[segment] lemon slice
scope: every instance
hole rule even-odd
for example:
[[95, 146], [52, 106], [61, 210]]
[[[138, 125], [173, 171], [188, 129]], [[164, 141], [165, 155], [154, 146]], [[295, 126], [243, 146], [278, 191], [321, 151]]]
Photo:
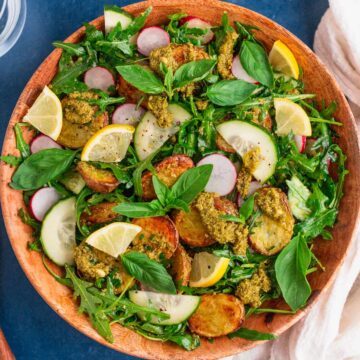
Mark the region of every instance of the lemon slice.
[[276, 112], [275, 117], [277, 125], [277, 135], [286, 135], [293, 131], [293, 135], [311, 136], [312, 132], [311, 123], [309, 117], [301, 106], [297, 104], [290, 100], [283, 98], [274, 98], [274, 104]]
[[133, 136], [134, 130], [133, 126], [122, 124], [113, 124], [104, 127], [93, 135], [87, 142], [84, 147], [81, 156], [81, 161], [90, 161], [113, 162], [120, 162], [125, 156]]
[[205, 287], [212, 286], [222, 278], [226, 271], [229, 263], [230, 259], [222, 257], [218, 257], [209, 253], [205, 252], [202, 252], [195, 254], [192, 264], [190, 279], [190, 287]]
[[42, 133], [56, 140], [60, 134], [62, 127], [62, 108], [61, 103], [58, 97], [46, 86], [45, 86], [42, 92], [28, 111], [28, 113], [24, 116], [23, 120], [29, 123]]
[[114, 222], [98, 230], [93, 233], [86, 239], [86, 243], [87, 243], [95, 248], [104, 252], [116, 258], [121, 254], [125, 252], [130, 244], [137, 234], [141, 231], [141, 227], [137, 225], [123, 222]]
[[284, 74], [292, 77], [298, 80], [299, 76], [299, 67], [294, 55], [288, 47], [284, 43], [277, 39], [273, 45], [269, 55], [269, 59], [270, 63], [274, 69]]

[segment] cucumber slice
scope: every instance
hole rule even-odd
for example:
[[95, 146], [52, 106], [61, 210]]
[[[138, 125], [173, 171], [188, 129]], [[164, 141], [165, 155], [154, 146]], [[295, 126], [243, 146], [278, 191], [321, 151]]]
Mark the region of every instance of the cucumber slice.
[[[129, 299], [136, 304], [141, 306], [154, 308], [169, 315], [170, 319], [162, 320], [154, 316], [150, 319], [150, 323], [165, 325], [169, 325], [178, 324], [188, 319], [196, 310], [200, 303], [200, 297], [188, 295], [173, 295], [144, 291], [133, 290], [129, 292]], [[138, 315], [142, 318], [144, 318], [140, 312]]]
[[40, 237], [43, 248], [46, 254], [52, 261], [58, 265], [63, 266], [66, 264], [73, 265], [74, 261], [73, 256], [73, 250], [76, 245], [75, 237], [76, 215], [76, 211], [75, 207], [76, 199], [74, 196], [60, 201], [53, 206], [46, 215], [43, 221], [41, 229], [41, 237]]
[[152, 153], [157, 150], [172, 136], [177, 133], [181, 124], [189, 119], [193, 116], [179, 104], [170, 104], [167, 109], [173, 114], [174, 120], [174, 125], [167, 128], [162, 128], [158, 126], [156, 117], [149, 111], [145, 113], [136, 129], [134, 137], [134, 144], [136, 152], [140, 160], [144, 160], [146, 158]]
[[85, 182], [79, 172], [72, 170], [69, 171], [63, 175], [63, 177], [60, 181], [67, 189], [71, 191], [75, 194], [78, 195], [85, 186]]
[[237, 152], [241, 157], [254, 147], [260, 147], [262, 158], [259, 165], [252, 175], [262, 183], [264, 183], [275, 171], [276, 164], [278, 160], [278, 154], [276, 142], [272, 135], [264, 128], [252, 123], [242, 121], [233, 121], [225, 122], [217, 126], [217, 130], [220, 134]]
[[133, 20], [133, 16], [121, 8], [115, 5], [105, 5], [104, 10], [104, 11], [105, 33], [109, 33], [120, 21], [122, 29], [125, 30]]

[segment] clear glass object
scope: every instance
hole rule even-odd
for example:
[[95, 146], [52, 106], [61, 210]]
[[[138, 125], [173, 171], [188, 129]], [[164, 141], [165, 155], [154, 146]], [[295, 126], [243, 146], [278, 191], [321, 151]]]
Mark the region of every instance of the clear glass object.
[[20, 36], [23, 29], [25, 23], [26, 13], [26, 0], [0, 0], [0, 57], [7, 53], [13, 46], [16, 42]]

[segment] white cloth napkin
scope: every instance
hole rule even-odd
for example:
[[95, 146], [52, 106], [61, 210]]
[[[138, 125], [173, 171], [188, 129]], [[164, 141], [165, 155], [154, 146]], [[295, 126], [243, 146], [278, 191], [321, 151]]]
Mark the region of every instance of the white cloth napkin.
[[[266, 343], [246, 352], [226, 359], [229, 360], [360, 360], [360, 237], [352, 245], [344, 262], [333, 284], [326, 295], [321, 298], [308, 315], [273, 342]], [[360, 0], [329, 0], [330, 6], [321, 21], [315, 35], [314, 47], [315, 51], [335, 77], [348, 99], [360, 130]]]

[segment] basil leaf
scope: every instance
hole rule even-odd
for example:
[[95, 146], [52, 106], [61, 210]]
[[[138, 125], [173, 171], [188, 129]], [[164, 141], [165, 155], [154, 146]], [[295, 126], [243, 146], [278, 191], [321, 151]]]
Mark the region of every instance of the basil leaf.
[[159, 94], [166, 90], [165, 89], [161, 81], [152, 71], [145, 69], [139, 65], [123, 65], [115, 67], [117, 70], [124, 79], [129, 83], [138, 89], [146, 93], [153, 94]]
[[191, 203], [199, 193], [203, 191], [205, 187], [208, 182], [212, 172], [213, 167], [210, 163], [206, 165], [198, 166], [190, 169], [183, 173], [176, 182], [171, 189], [172, 196], [176, 199], [179, 199], [183, 201], [187, 204]]
[[280, 253], [275, 262], [275, 270], [276, 278], [281, 290], [283, 296], [288, 305], [295, 311], [304, 306], [311, 293], [311, 288], [306, 277], [306, 272], [310, 264], [311, 258], [311, 253], [303, 236], [297, 235], [290, 242]]
[[248, 83], [242, 80], [223, 80], [214, 84], [207, 88], [207, 95], [210, 101], [215, 104], [221, 106], [231, 106], [236, 105], [241, 103], [249, 97], [257, 87], [256, 85]]
[[152, 178], [153, 186], [158, 199], [163, 206], [167, 206], [166, 205], [169, 199], [170, 194], [170, 190], [162, 181], [161, 182], [157, 176], [153, 175]]
[[126, 216], [132, 218], [137, 218], [157, 216], [162, 216], [167, 213], [160, 207], [156, 206], [156, 204], [153, 200], [153, 202], [148, 202], [126, 203], [122, 203], [114, 207], [113, 210], [118, 213]]
[[272, 69], [269, 62], [268, 57], [263, 47], [259, 44], [255, 42], [247, 40], [244, 40], [241, 45], [240, 54], [240, 60], [243, 67], [248, 74], [262, 84], [270, 88], [274, 87], [274, 78]]
[[56, 178], [68, 169], [72, 163], [77, 152], [71, 150], [55, 149], [45, 149], [29, 156], [17, 169], [12, 178], [11, 187], [18, 190], [32, 190], [40, 188], [48, 182]]
[[229, 339], [235, 338], [237, 337], [255, 341], [262, 340], [273, 340], [277, 338], [277, 336], [271, 333], [267, 333], [259, 332], [255, 330], [244, 328], [240, 328], [240, 329], [228, 335]]
[[74, 56], [81, 56], [85, 55], [85, 49], [80, 45], [79, 44], [67, 43], [59, 41], [56, 41], [51, 44], [55, 47], [60, 48], [67, 52], [69, 55]]
[[188, 213], [190, 210], [186, 202], [180, 199], [175, 199], [171, 201], [167, 207], [167, 209], [177, 209], [182, 210]]
[[192, 61], [182, 65], [176, 71], [174, 75], [174, 88], [179, 88], [184, 86], [190, 83], [195, 82], [202, 80], [209, 74], [216, 64], [216, 60], [203, 59], [205, 60]]
[[150, 259], [148, 256], [142, 253], [134, 252], [131, 252], [121, 255], [121, 259], [124, 266], [126, 270], [130, 275], [134, 277], [142, 283], [160, 292], [172, 294], [176, 294], [176, 289], [173, 281], [171, 277], [163, 266], [155, 261]]
[[254, 200], [255, 196], [254, 194], [249, 197], [245, 201], [241, 207], [239, 212], [239, 216], [243, 223], [252, 215], [254, 208]]

